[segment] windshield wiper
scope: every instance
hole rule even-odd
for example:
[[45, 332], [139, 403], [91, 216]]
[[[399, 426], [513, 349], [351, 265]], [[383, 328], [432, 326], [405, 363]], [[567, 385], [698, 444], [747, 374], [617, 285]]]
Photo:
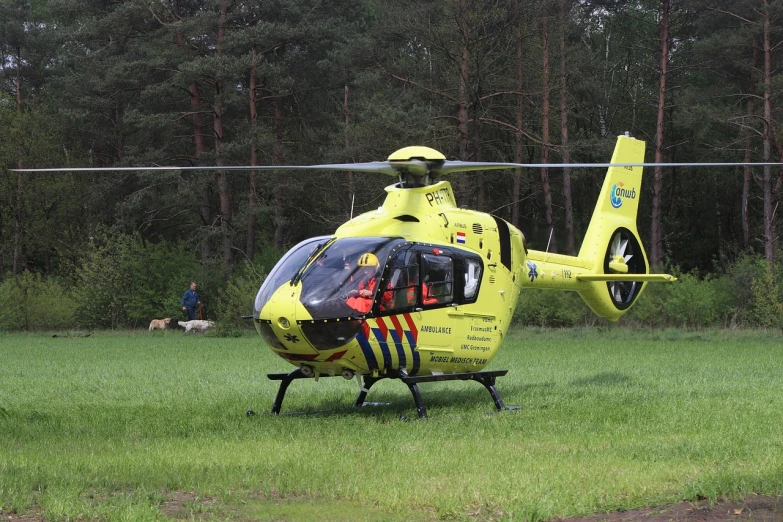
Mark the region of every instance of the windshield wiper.
[[310, 254], [303, 264], [299, 269], [290, 282], [290, 286], [296, 286], [301, 280], [307, 268], [311, 265], [312, 261], [316, 258], [327, 248], [336, 240], [336, 238], [332, 238], [325, 243], [317, 245], [317, 246]]

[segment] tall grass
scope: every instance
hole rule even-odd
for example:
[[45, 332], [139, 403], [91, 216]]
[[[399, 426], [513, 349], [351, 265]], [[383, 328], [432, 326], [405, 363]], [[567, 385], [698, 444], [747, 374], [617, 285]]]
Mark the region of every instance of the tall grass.
[[783, 391], [783, 355], [779, 335], [762, 331], [713, 331], [699, 332], [578, 329], [557, 331], [522, 329], [514, 330], [490, 368], [511, 370], [497, 385], [506, 403], [522, 406], [518, 411], [493, 414], [492, 400], [480, 384], [465, 382], [421, 384], [431, 420], [404, 422], [399, 417], [416, 417], [409, 392], [400, 382], [379, 382], [367, 399], [383, 405], [351, 409], [358, 385], [338, 377], [292, 383], [280, 417], [268, 413], [277, 387], [264, 374], [291, 369], [253, 337], [229, 339], [179, 334], [102, 334], [75, 339], [22, 334], [0, 336], [0, 403], [8, 413], [0, 418], [0, 512], [37, 513], [49, 519], [92, 518], [155, 520], [176, 516], [273, 519], [283, 512], [295, 518], [320, 518], [379, 519], [398, 512], [412, 519], [477, 518], [542, 519], [659, 505], [683, 499], [783, 493]]

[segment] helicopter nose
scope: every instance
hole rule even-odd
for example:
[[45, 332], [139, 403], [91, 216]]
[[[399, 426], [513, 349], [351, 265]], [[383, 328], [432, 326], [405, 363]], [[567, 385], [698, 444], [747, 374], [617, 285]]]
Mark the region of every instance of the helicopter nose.
[[301, 286], [293, 287], [284, 283], [272, 296], [260, 312], [255, 324], [257, 331], [270, 347], [276, 350], [278, 354], [288, 359], [307, 360], [318, 353], [308, 341], [296, 319], [298, 314], [304, 314], [309, 317], [299, 301]]

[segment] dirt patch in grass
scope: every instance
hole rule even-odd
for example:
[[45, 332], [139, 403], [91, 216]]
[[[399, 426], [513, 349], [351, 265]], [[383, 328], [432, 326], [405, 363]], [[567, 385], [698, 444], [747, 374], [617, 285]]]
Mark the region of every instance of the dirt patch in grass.
[[[215, 500], [211, 498], [204, 498], [189, 492], [174, 492], [161, 506], [161, 513], [174, 520], [195, 519], [209, 520], [227, 516], [233, 520], [296, 520], [306, 514], [316, 516], [319, 512], [325, 520], [363, 520], [377, 516], [377, 520], [396, 520], [396, 515], [377, 511], [371, 506], [353, 505], [347, 502], [332, 502], [327, 508], [320, 502], [310, 505], [304, 501], [286, 502], [281, 499], [257, 500], [238, 512], [226, 506], [214, 506]], [[783, 496], [766, 496], [754, 495], [742, 501], [727, 501], [711, 502], [707, 500], [680, 503], [662, 507], [649, 508], [584, 517], [558, 519], [552, 522], [783, 522]], [[0, 512], [0, 522], [44, 522], [45, 518], [36, 513], [16, 514]], [[471, 520], [497, 520], [503, 518], [503, 512], [478, 511], [465, 513]], [[433, 512], [416, 512], [412, 518], [407, 513], [409, 520], [440, 520]]]
[[[251, 494], [240, 501], [226, 502], [209, 498], [200, 497], [193, 493], [179, 491], [170, 493], [160, 507], [161, 513], [172, 520], [230, 520], [238, 522], [272, 521], [283, 522], [306, 520], [316, 520], [326, 522], [355, 522], [371, 520], [378, 522], [396, 522], [401, 519], [410, 522], [433, 522], [441, 519], [432, 510], [408, 508], [403, 513], [380, 509], [374, 502], [366, 503], [340, 499], [333, 499], [296, 495], [281, 495], [275, 489], [267, 494]], [[490, 520], [483, 516], [480, 520]]]
[[8, 514], [0, 511], [0, 521], [7, 522], [44, 522], [45, 519], [33, 514], [20, 515], [12, 514]]
[[[401, 513], [396, 514], [382, 511], [375, 506], [358, 504], [353, 502], [293, 497], [281, 498], [274, 494], [269, 497], [252, 499], [241, 507], [224, 506], [216, 511], [203, 508], [212, 503], [214, 499], [200, 499], [193, 494], [178, 492], [162, 505], [162, 510], [165, 515], [175, 519], [188, 519], [192, 518], [209, 520], [216, 515], [228, 515], [231, 520], [271, 520], [280, 521], [312, 519], [349, 521], [356, 520], [398, 520]], [[783, 522], [783, 496], [764, 496], [754, 495], [742, 501], [728, 501], [711, 502], [707, 500], [680, 503], [667, 506], [604, 514], [595, 516], [561, 519], [555, 522]], [[494, 521], [504, 518], [503, 510], [494, 510], [484, 507], [463, 513], [470, 520]], [[430, 521], [443, 520], [438, 514], [427, 510], [411, 510], [404, 514], [404, 518], [410, 521]]]
[[160, 508], [162, 513], [166, 516], [173, 519], [209, 519], [212, 514], [210, 511], [215, 501], [211, 498], [203, 498], [192, 492], [175, 491], [164, 501]]
[[707, 500], [695, 502], [684, 502], [663, 507], [642, 509], [630, 511], [605, 514], [597, 516], [562, 519], [557, 519], [564, 522], [716, 522], [752, 521], [757, 522], [783, 522], [783, 496], [764, 496], [754, 495], [740, 502], [730, 501], [711, 502]]

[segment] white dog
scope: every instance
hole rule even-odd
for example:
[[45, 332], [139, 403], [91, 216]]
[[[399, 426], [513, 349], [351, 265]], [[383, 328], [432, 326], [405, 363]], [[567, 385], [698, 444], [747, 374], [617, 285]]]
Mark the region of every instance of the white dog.
[[152, 331], [156, 329], [163, 329], [163, 330], [167, 329], [170, 322], [171, 322], [171, 318], [165, 318], [163, 319], [155, 319], [151, 320], [149, 327], [149, 331]]
[[178, 321], [178, 325], [184, 329], [186, 333], [192, 330], [196, 332], [201, 332], [205, 331], [209, 328], [214, 326], [214, 322], [205, 320], [192, 320], [188, 321]]

